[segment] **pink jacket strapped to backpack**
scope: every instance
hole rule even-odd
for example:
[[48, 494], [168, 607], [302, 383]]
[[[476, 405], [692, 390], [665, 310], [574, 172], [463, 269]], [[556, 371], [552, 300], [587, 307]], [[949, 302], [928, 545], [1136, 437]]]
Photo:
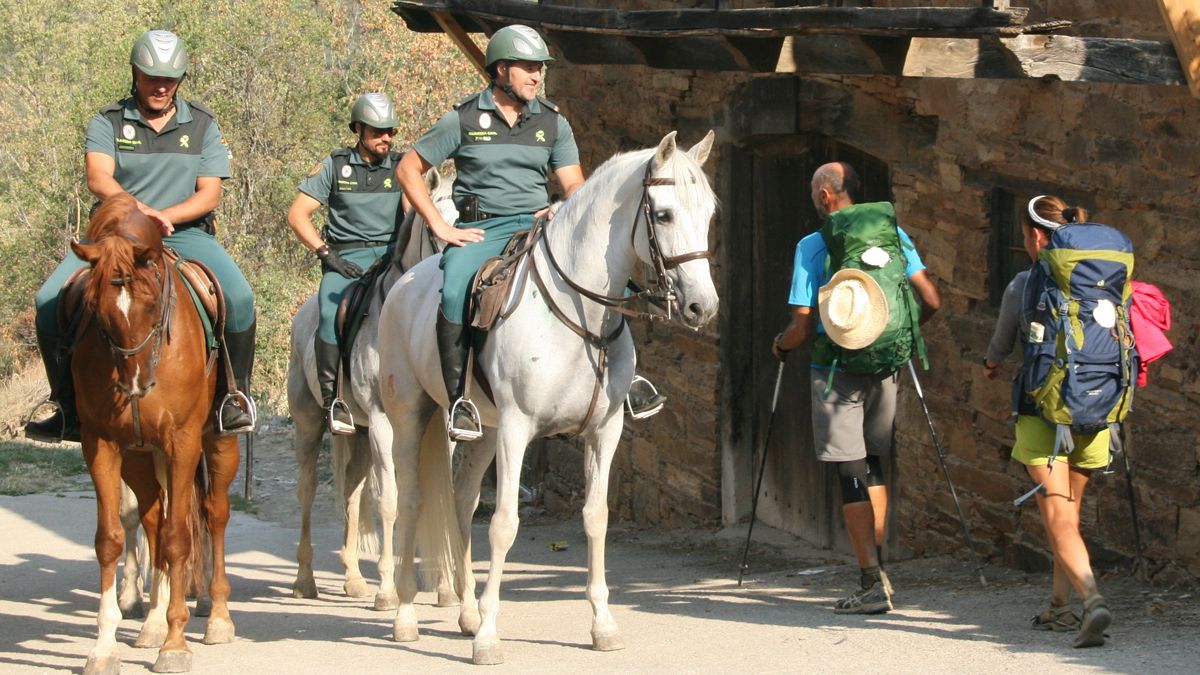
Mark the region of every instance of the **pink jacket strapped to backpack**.
[[1133, 287], [1130, 320], [1139, 356], [1137, 386], [1145, 386], [1148, 382], [1148, 364], [1164, 356], [1173, 348], [1165, 333], [1171, 327], [1170, 303], [1161, 290], [1152, 284], [1136, 281], [1131, 281]]

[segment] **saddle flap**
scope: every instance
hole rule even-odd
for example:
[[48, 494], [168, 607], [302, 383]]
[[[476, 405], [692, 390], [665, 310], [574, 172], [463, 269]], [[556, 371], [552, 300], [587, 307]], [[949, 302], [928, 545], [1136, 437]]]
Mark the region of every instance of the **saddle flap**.
[[353, 330], [355, 323], [354, 319], [360, 312], [365, 314], [370, 284], [362, 283], [361, 279], [348, 286], [343, 293], [338, 305], [335, 322], [335, 332], [339, 344], [346, 350], [346, 344], [349, 330]]
[[471, 326], [481, 330], [490, 330], [496, 320], [511, 313], [502, 314], [514, 283], [518, 278], [517, 272], [523, 259], [532, 249], [532, 242], [528, 231], [520, 231], [513, 236], [501, 256], [489, 258], [480, 267], [473, 280], [469, 300], [468, 314], [471, 318]]
[[225, 318], [225, 303], [222, 290], [214, 273], [204, 264], [194, 260], [187, 260], [180, 258], [176, 252], [168, 248], [166, 252], [167, 261], [176, 267], [184, 281], [192, 290], [210, 319], [218, 327], [223, 327]]

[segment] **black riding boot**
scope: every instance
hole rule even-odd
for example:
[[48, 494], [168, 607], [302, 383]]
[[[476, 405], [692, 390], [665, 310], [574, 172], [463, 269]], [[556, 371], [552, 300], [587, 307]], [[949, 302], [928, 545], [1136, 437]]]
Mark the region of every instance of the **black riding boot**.
[[437, 316], [436, 327], [437, 341], [450, 409], [447, 429], [449, 437], [456, 441], [474, 441], [482, 435], [478, 411], [470, 401], [462, 397], [464, 382], [464, 367], [467, 355], [467, 342], [470, 333], [465, 330], [463, 325], [451, 322], [439, 311]]
[[340, 348], [335, 344], [327, 343], [318, 337], [314, 340], [317, 376], [324, 411], [329, 430], [332, 434], [350, 435], [355, 433], [354, 421], [344, 401], [336, 396]]
[[80, 442], [80, 427], [75, 404], [75, 395], [73, 378], [71, 374], [71, 357], [63, 358], [61, 362], [56, 359], [53, 353], [56, 347], [51, 345], [41, 345], [39, 340], [40, 347], [50, 350], [48, 358], [43, 356], [48, 378], [52, 387], [57, 383], [58, 387], [56, 398], [57, 409], [50, 417], [36, 421], [29, 421], [24, 428], [26, 437], [42, 442], [53, 443], [64, 441]]
[[225, 348], [228, 352], [237, 388], [241, 395], [227, 398], [227, 387], [218, 387], [217, 399], [220, 403], [219, 411], [221, 428], [225, 434], [252, 433], [256, 419], [255, 405], [249, 393], [250, 378], [253, 365], [256, 326], [253, 322], [248, 330], [239, 332], [226, 330], [224, 337]]
[[653, 415], [661, 411], [667, 400], [666, 396], [660, 393], [649, 380], [641, 376], [635, 376], [627, 397], [627, 403], [628, 411], [634, 419], [642, 419]]

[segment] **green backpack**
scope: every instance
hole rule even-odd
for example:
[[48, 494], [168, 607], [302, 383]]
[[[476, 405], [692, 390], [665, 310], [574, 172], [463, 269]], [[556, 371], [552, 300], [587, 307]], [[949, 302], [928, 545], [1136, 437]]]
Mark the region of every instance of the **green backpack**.
[[[826, 266], [827, 277], [844, 268], [860, 269], [872, 277], [884, 292], [888, 306], [888, 321], [881, 335], [870, 345], [861, 349], [846, 349], [836, 344], [824, 333], [817, 333], [812, 352], [812, 362], [860, 375], [890, 375], [904, 366], [916, 352], [924, 368], [928, 368], [926, 351], [919, 327], [920, 308], [906, 274], [907, 262], [904, 248], [912, 248], [902, 242], [893, 205], [887, 202], [853, 204], [830, 214], [822, 224], [821, 235], [828, 251]], [[887, 255], [887, 261], [879, 267], [863, 261], [863, 253], [874, 248], [882, 249]]]

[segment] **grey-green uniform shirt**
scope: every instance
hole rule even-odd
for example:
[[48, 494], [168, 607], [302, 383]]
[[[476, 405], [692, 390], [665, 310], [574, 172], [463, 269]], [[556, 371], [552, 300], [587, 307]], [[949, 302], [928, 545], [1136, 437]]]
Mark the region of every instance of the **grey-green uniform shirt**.
[[210, 109], [177, 97], [175, 114], [158, 133], [152, 128], [130, 98], [103, 109], [91, 119], [86, 132], [85, 152], [97, 152], [113, 157], [116, 163], [114, 177], [124, 190], [150, 207], [160, 210], [179, 204], [196, 193], [196, 182], [199, 177], [229, 178], [231, 153]]
[[325, 158], [299, 186], [299, 190], [328, 207], [328, 217], [323, 238], [332, 243], [365, 242], [387, 243], [395, 229], [398, 219], [402, 218], [401, 199], [402, 191], [395, 175], [395, 167], [402, 153], [391, 152], [377, 164], [368, 164], [354, 148], [343, 148], [335, 151]]
[[547, 206], [547, 171], [579, 164], [579, 154], [570, 125], [551, 102], [536, 98], [525, 105], [515, 125], [511, 129], [497, 110], [491, 87], [467, 98], [442, 117], [413, 147], [420, 156], [435, 167], [448, 158], [454, 158], [457, 172], [453, 194], [460, 211], [467, 196], [478, 197], [480, 210], [493, 215], [531, 214]]

